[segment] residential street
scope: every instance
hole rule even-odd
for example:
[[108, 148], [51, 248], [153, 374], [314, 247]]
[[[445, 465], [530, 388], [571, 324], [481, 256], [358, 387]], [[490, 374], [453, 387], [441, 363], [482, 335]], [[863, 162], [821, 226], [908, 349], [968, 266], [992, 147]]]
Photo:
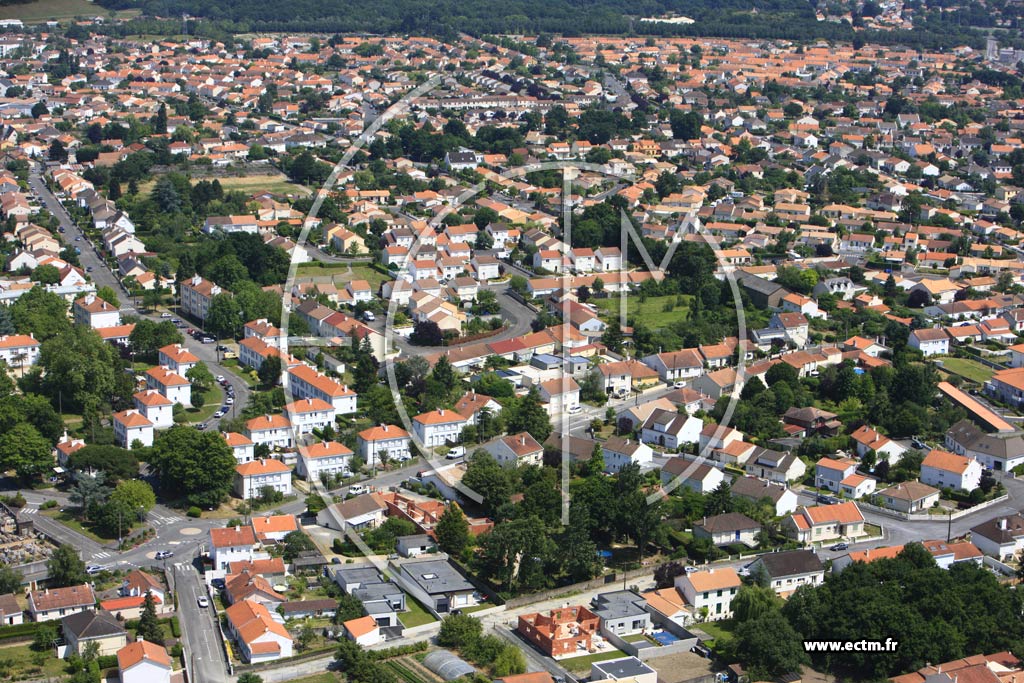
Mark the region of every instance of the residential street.
[[207, 591], [198, 573], [193, 566], [184, 562], [180, 562], [173, 565], [175, 587], [178, 599], [179, 620], [181, 624], [189, 670], [197, 683], [227, 683], [230, 679], [228, 675], [228, 664], [225, 658], [219, 629], [215, 620], [215, 613], [212, 607], [200, 608], [197, 601], [200, 596], [207, 596]]

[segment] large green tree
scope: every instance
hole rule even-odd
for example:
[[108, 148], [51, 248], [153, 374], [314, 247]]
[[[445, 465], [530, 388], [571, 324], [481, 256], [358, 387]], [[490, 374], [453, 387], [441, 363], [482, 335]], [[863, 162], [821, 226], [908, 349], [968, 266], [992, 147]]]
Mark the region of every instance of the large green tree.
[[67, 316], [68, 304], [62, 297], [41, 287], [34, 287], [13, 302], [10, 308], [11, 318], [17, 331], [22, 334], [33, 334], [38, 341], [43, 342], [71, 328], [71, 322]]
[[5, 471], [14, 470], [19, 478], [26, 481], [37, 477], [53, 466], [51, 444], [33, 425], [25, 423], [16, 425], [4, 433], [0, 435], [0, 469]]
[[95, 406], [114, 402], [117, 397], [114, 392], [123, 390], [118, 375], [123, 374], [120, 361], [113, 346], [103, 340], [95, 330], [84, 326], [77, 326], [53, 336], [41, 345], [39, 364], [43, 370], [40, 389], [55, 403], [60, 402], [66, 410], [79, 410], [89, 405]]
[[455, 557], [459, 557], [470, 540], [468, 522], [457, 503], [451, 502], [438, 521], [435, 531], [438, 544], [441, 550]]
[[509, 410], [506, 425], [507, 431], [511, 434], [526, 432], [532, 435], [539, 443], [543, 443], [548, 437], [552, 430], [551, 420], [541, 401], [539, 392], [534, 386], [527, 394], [516, 400]]
[[222, 339], [239, 337], [244, 323], [241, 306], [236, 298], [228, 293], [220, 293], [211, 298], [205, 321], [205, 328], [217, 337]]
[[159, 437], [152, 450], [151, 463], [158, 475], [161, 488], [169, 495], [184, 498], [188, 504], [208, 508], [215, 507], [227, 497], [231, 489], [236, 462], [230, 449], [217, 432], [202, 432], [190, 427], [175, 426]]
[[79, 556], [77, 551], [72, 545], [62, 544], [54, 550], [47, 562], [49, 578], [48, 582], [51, 587], [66, 587], [85, 583], [87, 577], [85, 563]]

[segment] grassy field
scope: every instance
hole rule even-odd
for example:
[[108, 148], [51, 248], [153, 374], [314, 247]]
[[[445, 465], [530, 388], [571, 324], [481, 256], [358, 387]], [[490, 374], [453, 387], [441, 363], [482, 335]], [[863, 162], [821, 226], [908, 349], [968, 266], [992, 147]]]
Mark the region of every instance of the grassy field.
[[625, 654], [619, 650], [613, 648], [611, 651], [576, 657], [558, 660], [558, 664], [570, 672], [578, 672], [589, 671], [592, 663], [610, 660], [625, 656]]
[[345, 264], [310, 262], [311, 263], [300, 264], [297, 269], [297, 277], [306, 277], [329, 276], [336, 285], [341, 286], [353, 280], [363, 279], [368, 282], [372, 290], [376, 292], [381, 284], [393, 278], [363, 263], [355, 264]]
[[[103, 544], [116, 539], [103, 538], [97, 534], [88, 527], [84, 525], [70, 513], [62, 512], [57, 508], [53, 508], [48, 510], [41, 510], [40, 512], [52, 518], [72, 530], [90, 538], [99, 543]], [[131, 530], [126, 528], [125, 535]]]
[[44, 653], [33, 651], [29, 645], [17, 645], [15, 646], [0, 647], [0, 678], [14, 680], [20, 680], [61, 678], [64, 673], [64, 663], [53, 655], [52, 651]]
[[291, 683], [338, 683], [343, 680], [342, 675], [332, 672], [325, 672], [306, 677], [294, 679], [291, 680]]
[[[307, 187], [289, 182], [287, 176], [281, 173], [264, 174], [235, 177], [234, 176], [222, 177], [218, 176], [217, 179], [225, 191], [239, 191], [249, 194], [257, 192], [267, 191], [283, 195], [308, 196], [312, 192]], [[146, 195], [155, 186], [156, 178], [139, 185], [139, 192]], [[194, 184], [205, 178], [192, 178]]]
[[39, 0], [28, 3], [4, 6], [0, 7], [0, 19], [20, 19], [28, 23], [37, 22], [72, 19], [77, 17], [88, 18], [99, 16], [109, 16], [113, 14], [120, 17], [125, 17], [134, 15], [139, 13], [133, 10], [113, 13], [86, 0]]
[[954, 374], [958, 375], [975, 382], [982, 384], [990, 380], [994, 374], [994, 370], [977, 361], [961, 358], [942, 358], [942, 368]]
[[[658, 329], [686, 319], [690, 297], [686, 296], [673, 296], [649, 297], [643, 303], [635, 294], [627, 298], [627, 319], [635, 317], [643, 321], [654, 329]], [[591, 299], [589, 303], [595, 304], [601, 313], [601, 317], [608, 321], [617, 321], [621, 308], [621, 301], [619, 296], [613, 294], [609, 298], [601, 299]], [[684, 301], [684, 305], [678, 305], [680, 300]]]
[[719, 648], [729, 642], [733, 637], [733, 632], [735, 625], [734, 620], [720, 620], [718, 621], [709, 621], [700, 623], [697, 627], [709, 635], [715, 641], [712, 645]]
[[212, 417], [222, 404], [224, 397], [224, 393], [220, 386], [215, 384], [212, 388], [204, 392], [205, 403], [201, 409], [191, 408], [186, 408], [186, 414], [189, 421], [193, 424], [204, 422]]
[[406, 605], [409, 611], [399, 615], [399, 618], [404, 627], [409, 628], [430, 623], [436, 620], [432, 614], [416, 600], [411, 596], [407, 596]]

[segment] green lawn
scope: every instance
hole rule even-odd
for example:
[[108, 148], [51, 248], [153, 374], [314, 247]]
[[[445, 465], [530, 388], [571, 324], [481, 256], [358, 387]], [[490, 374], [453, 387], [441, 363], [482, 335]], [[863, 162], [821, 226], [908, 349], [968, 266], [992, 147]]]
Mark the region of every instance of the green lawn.
[[942, 358], [942, 368], [950, 372], [961, 376], [972, 381], [983, 384], [991, 379], [994, 373], [993, 369], [988, 367], [977, 361], [961, 358]]
[[[683, 295], [673, 296], [650, 297], [641, 303], [640, 298], [636, 295], [631, 295], [626, 299], [627, 313], [627, 319], [635, 317], [654, 329], [659, 329], [686, 319], [688, 312], [688, 304], [691, 297]], [[621, 310], [621, 298], [613, 293], [607, 298], [589, 300], [601, 311], [601, 317], [608, 321], [617, 321]], [[684, 301], [684, 305], [678, 305], [680, 298]]]
[[240, 366], [237, 359], [228, 359], [221, 361], [221, 365], [226, 368], [241, 379], [247, 383], [249, 387], [257, 387], [258, 381], [251, 376], [251, 371]]
[[608, 652], [602, 652], [594, 654], [558, 660], [559, 665], [571, 672], [578, 672], [589, 671], [592, 663], [604, 661], [624, 657], [624, 653], [617, 649], [613, 649]]
[[[40, 512], [54, 519], [70, 529], [90, 538], [99, 543], [103, 544], [116, 539], [104, 538], [98, 535], [88, 527], [84, 525], [70, 513], [62, 512], [57, 508], [53, 508], [48, 510], [41, 510]], [[125, 538], [129, 535], [130, 529], [126, 528], [124, 534]]]
[[315, 674], [307, 677], [292, 679], [290, 683], [338, 683], [343, 680], [340, 675], [332, 672], [325, 672], [323, 673]]
[[366, 263], [345, 264], [333, 263], [311, 262], [298, 265], [297, 277], [331, 276], [335, 284], [342, 286], [353, 280], [366, 280], [375, 293], [381, 284], [394, 278], [375, 269]]
[[64, 673], [64, 662], [56, 658], [52, 652], [41, 653], [35, 651], [28, 645], [18, 645], [14, 646], [0, 647], [0, 679], [19, 680], [62, 678]]
[[[289, 182], [287, 176], [281, 173], [271, 173], [242, 176], [217, 176], [217, 179], [225, 191], [239, 191], [249, 194], [265, 191], [283, 195], [295, 195], [308, 196], [312, 191], [307, 187]], [[156, 179], [139, 184], [139, 194], [148, 194], [156, 184]], [[193, 184], [208, 178], [194, 177]]]
[[205, 403], [201, 409], [191, 408], [186, 408], [186, 415], [191, 423], [196, 424], [203, 422], [211, 418], [223, 403], [224, 395], [223, 391], [219, 385], [215, 384], [212, 388], [204, 392]]
[[38, 22], [71, 19], [77, 17], [83, 17], [108, 16], [112, 14], [125, 17], [135, 15], [138, 11], [111, 12], [87, 0], [37, 0], [29, 3], [0, 6], [0, 19], [20, 19], [26, 22]]
[[712, 645], [720, 648], [728, 643], [733, 637], [733, 632], [736, 625], [734, 621], [730, 619], [729, 620], [709, 621], [701, 623], [695, 626], [709, 635], [714, 641]]
[[423, 606], [415, 599], [411, 596], [407, 595], [406, 604], [408, 611], [403, 613], [399, 614], [399, 618], [404, 627], [409, 628], [426, 624], [436, 621], [435, 617]]

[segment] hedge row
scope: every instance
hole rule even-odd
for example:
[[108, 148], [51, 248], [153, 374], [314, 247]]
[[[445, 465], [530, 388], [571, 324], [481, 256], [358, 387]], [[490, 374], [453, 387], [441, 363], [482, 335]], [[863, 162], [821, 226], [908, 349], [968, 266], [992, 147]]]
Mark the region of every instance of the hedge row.
[[365, 653], [371, 661], [379, 661], [397, 657], [410, 655], [426, 651], [429, 645], [428, 641], [420, 641], [415, 643], [377, 650], [370, 650]]

